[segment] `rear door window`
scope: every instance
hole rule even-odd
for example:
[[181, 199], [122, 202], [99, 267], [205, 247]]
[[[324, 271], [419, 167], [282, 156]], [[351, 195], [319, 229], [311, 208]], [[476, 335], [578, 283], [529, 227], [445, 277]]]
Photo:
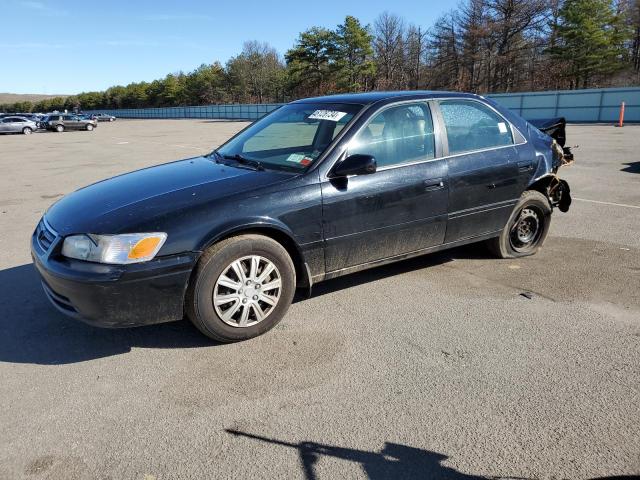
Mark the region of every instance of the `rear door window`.
[[514, 143], [511, 128], [508, 122], [493, 110], [480, 102], [465, 100], [444, 100], [439, 103], [446, 130], [449, 149], [449, 154], [455, 154], [510, 145]]

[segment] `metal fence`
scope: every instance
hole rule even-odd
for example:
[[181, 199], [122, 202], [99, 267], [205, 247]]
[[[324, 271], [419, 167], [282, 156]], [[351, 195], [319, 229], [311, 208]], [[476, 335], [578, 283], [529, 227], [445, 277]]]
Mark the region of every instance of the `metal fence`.
[[[640, 87], [593, 89], [497, 94], [486, 95], [502, 105], [514, 111], [526, 119], [552, 118], [562, 116], [572, 123], [583, 123], [614, 122], [618, 120], [621, 102], [625, 102], [625, 122], [640, 123]], [[102, 112], [122, 118], [143, 118], [176, 119], [191, 118], [237, 120], [255, 120], [278, 108], [282, 104], [234, 104], [230, 105], [215, 105], [159, 108], [96, 110], [87, 113]]]
[[174, 107], [146, 108], [140, 109], [114, 109], [86, 111], [86, 113], [104, 113], [121, 118], [168, 119], [183, 119], [187, 118], [194, 119], [222, 119], [255, 120], [278, 108], [282, 104], [231, 104], [227, 105], [217, 105]]
[[625, 122], [640, 122], [640, 87], [574, 90], [487, 95], [492, 99], [517, 113], [525, 119], [534, 119], [558, 117], [565, 117], [568, 122], [581, 123], [616, 122], [619, 117], [621, 103], [625, 101]]

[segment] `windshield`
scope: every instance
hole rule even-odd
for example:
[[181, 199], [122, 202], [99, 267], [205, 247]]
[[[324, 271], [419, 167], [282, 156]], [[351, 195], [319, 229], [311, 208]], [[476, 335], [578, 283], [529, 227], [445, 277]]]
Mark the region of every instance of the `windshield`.
[[362, 107], [362, 105], [325, 103], [305, 104], [289, 104], [284, 106], [255, 123], [216, 151], [223, 158], [258, 162], [266, 168], [295, 171], [302, 171], [309, 167], [325, 150], [335, 137]]

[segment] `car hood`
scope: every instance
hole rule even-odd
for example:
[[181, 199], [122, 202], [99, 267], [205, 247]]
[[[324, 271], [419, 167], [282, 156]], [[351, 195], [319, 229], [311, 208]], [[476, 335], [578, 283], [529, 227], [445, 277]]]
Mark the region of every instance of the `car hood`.
[[259, 171], [219, 164], [207, 157], [198, 157], [143, 169], [101, 181], [76, 191], [62, 198], [45, 213], [47, 221], [60, 235], [79, 233], [113, 234], [137, 231], [142, 227], [148, 228], [161, 227], [161, 218], [168, 213], [188, 210], [230, 195], [246, 192], [281, 181], [291, 177], [290, 173], [271, 171]]

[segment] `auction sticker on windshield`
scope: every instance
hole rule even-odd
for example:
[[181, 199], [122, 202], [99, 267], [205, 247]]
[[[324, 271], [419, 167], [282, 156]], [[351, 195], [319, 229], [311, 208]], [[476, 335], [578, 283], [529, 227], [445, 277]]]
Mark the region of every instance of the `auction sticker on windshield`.
[[293, 153], [288, 156], [286, 160], [287, 162], [291, 162], [300, 164], [304, 166], [308, 166], [313, 160], [304, 154]]
[[337, 122], [347, 114], [346, 112], [335, 111], [331, 110], [317, 110], [311, 114], [307, 119], [313, 119], [334, 121]]

